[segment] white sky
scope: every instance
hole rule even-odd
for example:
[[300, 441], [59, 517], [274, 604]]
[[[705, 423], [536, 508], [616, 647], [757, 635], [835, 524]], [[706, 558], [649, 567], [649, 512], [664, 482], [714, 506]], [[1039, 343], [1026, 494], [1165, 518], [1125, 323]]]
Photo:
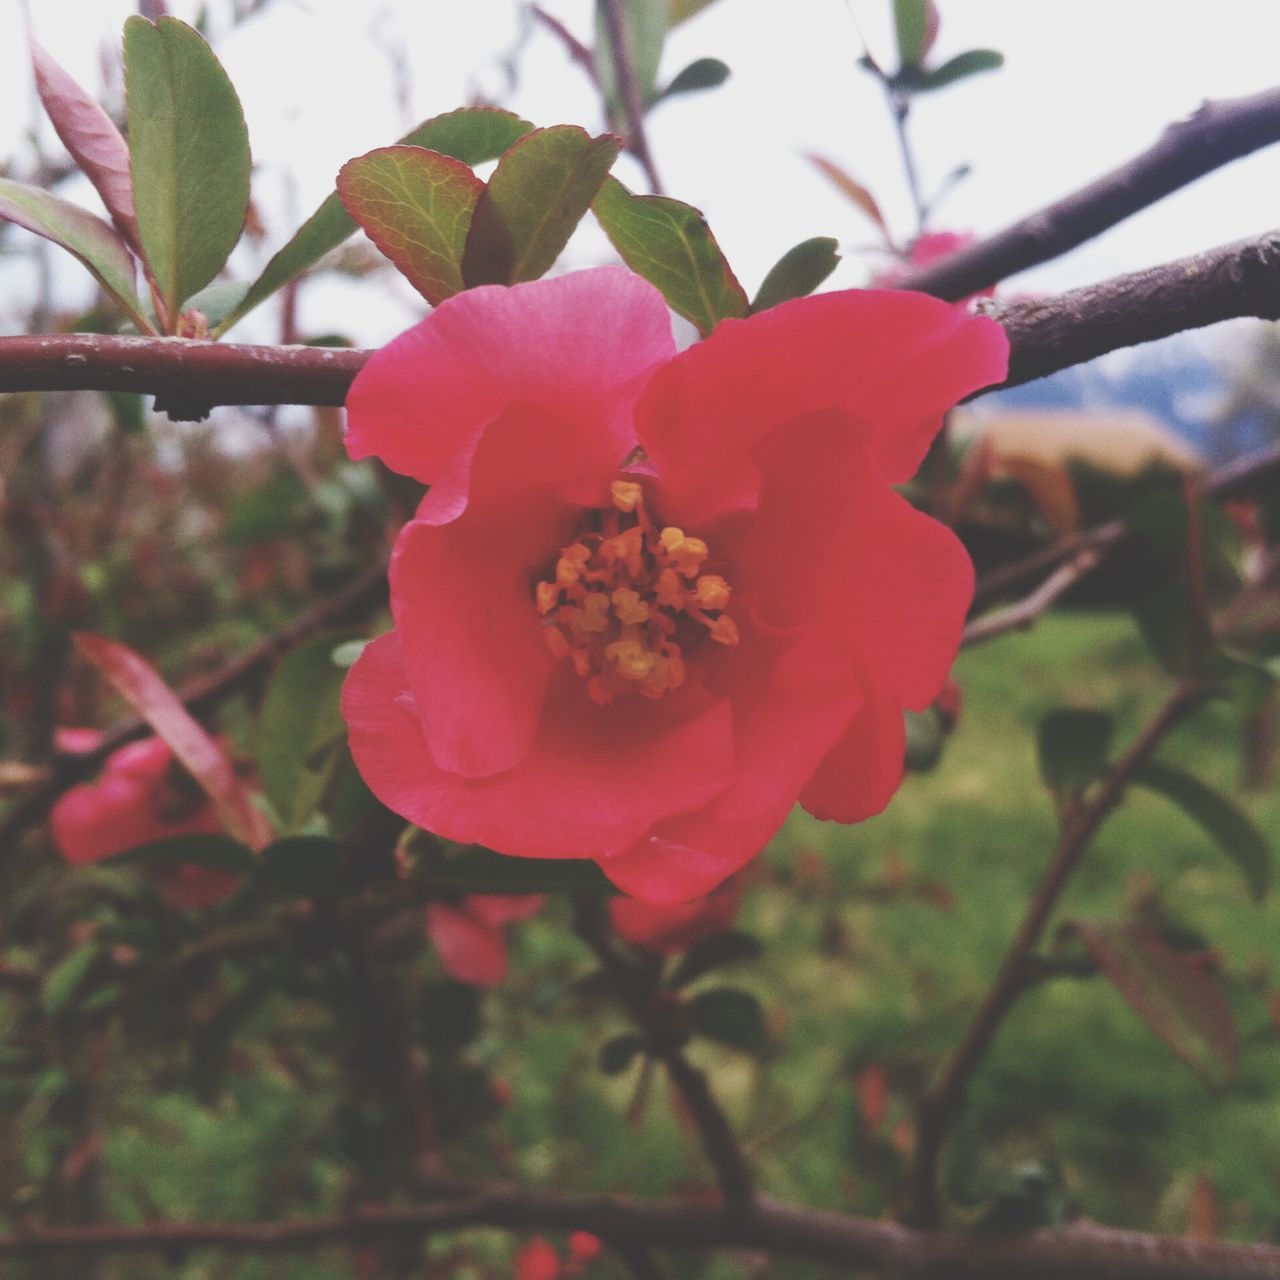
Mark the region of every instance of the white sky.
[[[1243, 95], [1280, 82], [1280, 3], [1274, 0], [939, 0], [943, 21], [936, 59], [978, 44], [1004, 51], [1006, 68], [919, 100], [912, 127], [927, 187], [963, 160], [974, 173], [945, 203], [935, 225], [988, 232], [1091, 179], [1150, 144], [1163, 127], [1207, 98]], [[698, 56], [720, 56], [734, 71], [724, 88], [660, 105], [650, 120], [650, 142], [669, 193], [701, 207], [750, 293], [783, 250], [811, 235], [835, 235], [851, 250], [874, 240], [863, 218], [815, 174], [800, 153], [822, 151], [870, 186], [900, 232], [911, 226], [893, 135], [877, 88], [855, 65], [861, 44], [850, 11], [888, 58], [887, 0], [720, 0], [672, 34], [662, 63], [663, 80]], [[330, 188], [337, 166], [354, 154], [392, 141], [409, 123], [463, 104], [474, 89], [497, 95], [505, 83], [500, 66], [518, 32], [515, 0], [276, 0], [262, 14], [214, 41], [244, 100], [257, 169], [254, 188], [277, 246]], [[1058, 262], [1024, 275], [1019, 287], [1057, 290], [1260, 232], [1280, 222], [1280, 146], [1212, 175]], [[121, 23], [134, 6], [122, 0], [29, 0], [36, 32], [49, 51], [88, 87], [100, 85], [103, 54], [117, 50]], [[571, 122], [603, 128], [591, 88], [549, 35], [539, 30], [522, 51], [520, 84], [502, 101], [540, 124]], [[312, 289], [304, 318], [316, 329], [343, 327], [361, 342], [380, 341], [408, 323], [419, 309], [411, 292], [373, 299], [367, 284]], [[0, 0], [0, 157], [15, 157], [20, 175], [32, 107], [19, 0]], [[591, 0], [547, 0], [546, 7], [589, 40]], [[398, 104], [390, 49], [399, 47], [409, 74], [409, 120]], [[571, 246], [571, 261], [585, 263], [608, 255], [602, 239], [587, 233]], [[866, 259], [843, 262], [831, 285], [864, 283]], [[175, 16], [193, 18], [197, 0], [170, 0]], [[639, 188], [640, 172], [624, 160], [619, 175]]]

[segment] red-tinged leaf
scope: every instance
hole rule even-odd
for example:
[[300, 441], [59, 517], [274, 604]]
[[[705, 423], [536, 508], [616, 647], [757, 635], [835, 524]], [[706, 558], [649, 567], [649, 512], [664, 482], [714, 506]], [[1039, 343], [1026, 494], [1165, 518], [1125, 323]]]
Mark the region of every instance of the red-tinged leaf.
[[257, 851], [273, 839], [272, 829], [264, 814], [256, 807], [220, 748], [190, 713], [160, 675], [147, 661], [128, 647], [98, 635], [78, 632], [75, 638], [77, 649], [109, 679], [116, 689], [159, 736], [212, 800], [228, 832]]
[[43, 48], [33, 36], [29, 35], [30, 52], [36, 88], [55, 131], [80, 169], [95, 187], [117, 229], [132, 249], [141, 253], [132, 189], [127, 143], [107, 113]]
[[669, 0], [669, 26], [673, 27], [687, 20], [709, 6], [715, 0]]
[[1177, 1055], [1206, 1080], [1219, 1085], [1233, 1076], [1238, 1054], [1238, 1034], [1231, 1012], [1220, 992], [1201, 967], [1184, 954], [1172, 949], [1150, 928], [1138, 922], [1115, 923], [1075, 921], [1071, 926], [1103, 973], [1148, 1027]]
[[658, 288], [671, 308], [689, 320], [706, 336], [723, 319], [744, 317], [749, 309], [747, 296], [725, 258], [700, 211], [677, 200], [658, 196], [634, 195], [615, 178], [608, 177], [592, 206], [599, 223], [626, 264]]
[[845, 196], [852, 202], [875, 224], [887, 241], [889, 234], [885, 220], [877, 202], [868, 189], [831, 160], [816, 153], [806, 153], [807, 159]]
[[998, 459], [999, 468], [1023, 485], [1044, 517], [1055, 537], [1064, 539], [1078, 530], [1080, 521], [1080, 513], [1074, 484], [1068, 470], [1060, 463], [1027, 456], [1014, 456], [1000, 455]]
[[484, 184], [465, 163], [422, 148], [400, 145], [377, 149], [350, 161], [338, 172], [337, 187], [345, 208], [377, 246], [433, 306], [463, 290], [462, 258], [473, 213]]
[[468, 286], [490, 283], [513, 283], [536, 279], [551, 267], [595, 198], [621, 148], [621, 140], [611, 136], [592, 137], [579, 127], [565, 125], [536, 130], [526, 135], [505, 152], [475, 206], [462, 261], [462, 274]]
[[85, 265], [100, 283], [119, 303], [142, 333], [155, 332], [144, 316], [134, 288], [134, 260], [122, 240], [105, 220], [49, 192], [0, 177], [0, 220], [9, 221], [57, 244], [71, 253]]

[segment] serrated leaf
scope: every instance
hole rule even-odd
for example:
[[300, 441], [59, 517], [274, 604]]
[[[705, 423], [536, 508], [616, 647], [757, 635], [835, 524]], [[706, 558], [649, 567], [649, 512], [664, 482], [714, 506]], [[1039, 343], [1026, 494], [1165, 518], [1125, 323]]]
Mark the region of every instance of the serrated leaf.
[[109, 859], [110, 864], [119, 867], [171, 867], [177, 865], [196, 866], [243, 876], [254, 875], [258, 861], [246, 845], [226, 835], [211, 833], [197, 833], [164, 838], [127, 849]]
[[[496, 158], [534, 127], [530, 122], [502, 109], [470, 106], [426, 120], [398, 140], [396, 145], [421, 147], [473, 166]], [[344, 207], [338, 194], [334, 191], [266, 265], [237, 308], [218, 326], [220, 334], [286, 283], [315, 264], [355, 232], [358, 226]]]
[[616, 1076], [627, 1070], [636, 1056], [644, 1051], [644, 1040], [636, 1033], [624, 1033], [607, 1041], [601, 1046], [598, 1056], [598, 1065], [601, 1072], [609, 1076]]
[[132, 188], [141, 245], [173, 328], [182, 304], [217, 275], [240, 236], [249, 204], [250, 152], [243, 112], [234, 88], [211, 48], [192, 27], [166, 16], [154, 24], [136, 15], [125, 22], [125, 79]]
[[915, 73], [903, 78], [905, 88], [914, 93], [931, 92], [948, 86], [962, 79], [998, 69], [1003, 65], [1004, 57], [999, 51], [988, 49], [974, 49], [958, 54], [937, 68], [928, 71]]
[[848, 174], [843, 168], [825, 157], [815, 153], [806, 153], [808, 159], [832, 184], [870, 219], [887, 239], [888, 229], [882, 212], [868, 188]]
[[145, 317], [134, 287], [134, 261], [122, 240], [105, 220], [53, 194], [0, 177], [0, 220], [9, 221], [59, 245], [80, 260], [101, 284], [120, 304], [141, 333], [151, 333], [155, 330]]
[[1040, 773], [1045, 784], [1060, 801], [1073, 799], [1096, 779], [1104, 769], [1114, 727], [1112, 717], [1106, 713], [1085, 709], [1061, 708], [1049, 712], [1040, 720], [1037, 731], [1037, 744]]
[[692, 322], [704, 337], [723, 319], [744, 317], [749, 310], [746, 294], [726, 261], [701, 213], [687, 204], [666, 197], [631, 194], [621, 182], [609, 176], [604, 183], [591, 208], [625, 264], [658, 288], [671, 308]]
[[468, 287], [488, 283], [514, 283], [539, 278], [554, 263], [599, 191], [621, 147], [620, 140], [608, 135], [593, 138], [578, 126], [564, 125], [536, 130], [524, 136], [503, 155], [475, 205], [462, 260], [462, 273]]
[[96, 189], [117, 229], [128, 245], [141, 252], [133, 200], [128, 146], [115, 124], [102, 106], [67, 73], [29, 33], [28, 37], [35, 84], [43, 106], [56, 132], [77, 165]]
[[784, 254], [767, 274], [751, 306], [753, 314], [792, 299], [808, 295], [830, 276], [840, 260], [837, 239], [826, 237], [815, 237], [798, 244]]
[[1155, 791], [1179, 806], [1187, 815], [1194, 819], [1236, 865], [1242, 874], [1251, 895], [1260, 900], [1270, 887], [1272, 872], [1271, 854], [1267, 840], [1248, 815], [1229, 798], [1192, 775], [1160, 761], [1147, 761], [1133, 774], [1133, 781]]
[[723, 85], [731, 75], [731, 68], [720, 59], [709, 57], [697, 59], [685, 67], [655, 96], [654, 103], [684, 94], [705, 91]]
[[45, 977], [41, 991], [41, 1001], [46, 1015], [55, 1016], [64, 1009], [104, 954], [101, 944], [89, 941], [64, 956]]
[[736, 930], [730, 930], [696, 940], [686, 952], [671, 975], [668, 985], [674, 988], [686, 986], [715, 969], [758, 958], [762, 951], [761, 943], [752, 935]]
[[449, 892], [515, 894], [553, 892], [614, 893], [613, 887], [594, 862], [580, 859], [538, 859], [507, 856], [476, 848], [439, 860], [421, 868], [416, 874], [419, 879], [434, 888]]
[[1170, 1049], [1210, 1083], [1223, 1083], [1234, 1074], [1238, 1051], [1238, 1035], [1229, 1007], [1202, 967], [1170, 947], [1153, 930], [1138, 922], [1110, 923], [1075, 921], [1071, 926], [1106, 977], [1143, 1021]]
[[484, 185], [467, 164], [422, 148], [397, 146], [382, 148], [353, 159], [341, 168], [337, 181], [339, 195], [348, 212], [381, 251], [431, 304], [436, 304], [463, 290], [462, 259], [473, 212]]
[[746, 992], [731, 988], [716, 988], [699, 994], [688, 1002], [687, 1011], [690, 1025], [695, 1032], [718, 1042], [756, 1055], [767, 1047], [767, 1035], [763, 1011], [756, 997]]
[[75, 635], [76, 649], [105, 675], [121, 695], [168, 746], [211, 799], [229, 833], [256, 850], [267, 844], [273, 833], [264, 815], [259, 811], [219, 746], [193, 717], [156, 670], [132, 649], [104, 637], [82, 632]]
[[321, 801], [333, 762], [333, 752], [343, 741], [343, 722], [338, 701], [345, 673], [332, 662], [332, 650], [350, 634], [326, 633], [311, 637], [290, 651], [276, 669], [264, 699], [258, 722], [256, 757], [264, 791], [286, 831], [295, 831], [313, 814]]
[[[669, 0], [619, 0], [626, 47], [624, 52], [632, 71], [641, 104], [649, 103], [653, 96], [661, 55], [670, 18]], [[619, 122], [625, 119], [625, 105], [621, 99], [615, 53], [606, 16], [606, 0], [596, 0], [594, 68], [609, 120]]]

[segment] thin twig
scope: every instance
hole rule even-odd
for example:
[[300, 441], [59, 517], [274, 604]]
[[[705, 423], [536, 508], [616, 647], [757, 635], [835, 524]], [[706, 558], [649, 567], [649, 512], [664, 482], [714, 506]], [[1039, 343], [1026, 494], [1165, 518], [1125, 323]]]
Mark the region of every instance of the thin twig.
[[922, 1101], [913, 1163], [908, 1180], [908, 1218], [917, 1225], [934, 1226], [939, 1218], [937, 1175], [942, 1143], [963, 1099], [971, 1076], [981, 1063], [1005, 1017], [1026, 985], [1024, 978], [1028, 957], [1035, 951], [1052, 912], [1102, 822], [1119, 803], [1132, 776], [1163, 740], [1206, 696], [1206, 688], [1191, 680], [1179, 684], [1103, 779], [1090, 799], [1072, 811], [1045, 873], [990, 988], [962, 1042]]
[[1103, 555], [1101, 550], [1086, 548], [1069, 561], [1060, 566], [1033, 591], [1018, 603], [984, 615], [968, 623], [964, 629], [961, 647], [971, 647], [1012, 630], [1028, 628], [1063, 595], [1101, 562]]
[[1203, 104], [1192, 116], [1169, 126], [1151, 148], [1083, 188], [959, 252], [906, 273], [899, 285], [952, 300], [966, 298], [1034, 265], [1053, 259], [1211, 171], [1280, 140], [1280, 87], [1246, 97]]
[[535, 20], [540, 23], [559, 40], [569, 58], [585, 72], [593, 84], [598, 87], [599, 83], [592, 51], [585, 45], [557, 18], [535, 3], [529, 5], [529, 11]]
[[628, 147], [642, 166], [653, 194], [662, 194], [663, 190], [653, 159], [644, 127], [645, 108], [635, 70], [634, 54], [623, 14], [622, 0], [604, 0], [600, 10], [605, 23], [611, 48], [615, 81], [620, 105], [625, 118]]

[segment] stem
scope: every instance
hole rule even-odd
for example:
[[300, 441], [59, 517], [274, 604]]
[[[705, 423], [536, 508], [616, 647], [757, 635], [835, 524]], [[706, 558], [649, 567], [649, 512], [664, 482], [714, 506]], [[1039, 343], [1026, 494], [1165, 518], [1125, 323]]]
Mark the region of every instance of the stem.
[[662, 195], [663, 189], [657, 173], [644, 129], [645, 105], [641, 96], [622, 8], [622, 0], [602, 0], [601, 11], [606, 27], [612, 52], [616, 84], [627, 130], [627, 145], [643, 168], [652, 193]]
[[1190, 679], [1177, 686], [1103, 780], [1090, 801], [1072, 812], [1041, 882], [987, 994], [963, 1040], [922, 1102], [914, 1161], [908, 1176], [908, 1219], [916, 1225], [935, 1226], [940, 1214], [937, 1183], [938, 1165], [943, 1141], [964, 1099], [969, 1080], [983, 1060], [1004, 1019], [1025, 986], [1028, 963], [1061, 896], [1101, 824], [1121, 800], [1128, 782], [1161, 742], [1206, 696], [1206, 689]]

